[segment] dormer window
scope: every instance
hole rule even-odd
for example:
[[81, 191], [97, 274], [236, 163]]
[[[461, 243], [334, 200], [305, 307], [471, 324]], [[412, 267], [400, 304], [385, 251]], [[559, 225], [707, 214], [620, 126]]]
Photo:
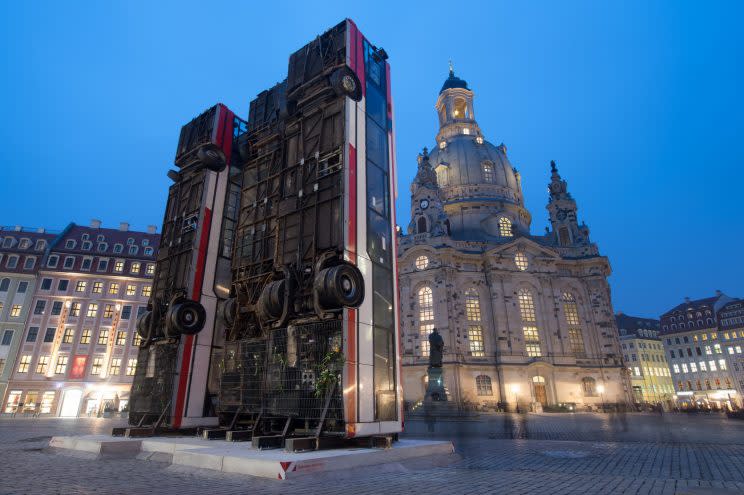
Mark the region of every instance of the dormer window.
[[446, 148], [447, 144], [445, 140], [441, 140], [439, 144], [439, 148], [443, 150], [444, 149]]
[[482, 136], [477, 136], [475, 140], [477, 144], [482, 145], [484, 141]]
[[92, 242], [88, 240], [87, 240], [82, 243], [82, 249], [87, 251], [91, 250], [92, 246]]
[[30, 239], [26, 238], [22, 238], [19, 244], [19, 249], [25, 249], [29, 248], [31, 243]]
[[45, 240], [37, 240], [35, 247], [36, 252], [37, 251], [41, 251], [45, 249], [46, 244]]
[[104, 241], [104, 236], [102, 235], [98, 235], [96, 239], [97, 243], [98, 241], [99, 243]]
[[494, 183], [494, 168], [492, 162], [483, 162], [482, 164], [483, 178], [485, 183]]
[[65, 248], [68, 249], [74, 249], [76, 244], [75, 240], [69, 239], [68, 239], [65, 244]]
[[114, 245], [114, 253], [118, 254], [122, 252], [123, 250], [123, 245], [118, 243]]
[[470, 129], [468, 128], [464, 128], [463, 127], [462, 132], [465, 135], [469, 135], [470, 133]]

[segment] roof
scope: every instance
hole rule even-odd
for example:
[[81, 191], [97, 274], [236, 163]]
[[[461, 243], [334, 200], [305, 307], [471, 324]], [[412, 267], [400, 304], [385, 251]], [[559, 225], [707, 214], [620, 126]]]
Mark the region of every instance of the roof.
[[660, 323], [658, 319], [631, 316], [621, 313], [615, 315], [617, 326], [621, 336], [627, 336], [655, 340], [661, 340], [658, 336], [660, 329]]
[[455, 88], [468, 89], [467, 82], [455, 76], [454, 71], [451, 67], [450, 69], [449, 76], [445, 81], [439, 93], [440, 94], [446, 90]]

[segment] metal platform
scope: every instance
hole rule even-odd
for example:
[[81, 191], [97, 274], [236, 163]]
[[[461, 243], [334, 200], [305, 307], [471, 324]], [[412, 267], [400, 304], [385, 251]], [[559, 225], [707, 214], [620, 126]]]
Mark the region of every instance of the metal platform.
[[49, 447], [86, 453], [96, 457], [136, 457], [142, 459], [168, 460], [175, 465], [189, 466], [198, 469], [207, 469], [229, 473], [236, 473], [282, 480], [291, 477], [337, 470], [346, 470], [364, 466], [394, 463], [407, 459], [451, 455], [455, 452], [452, 443], [444, 441], [402, 440], [387, 448], [347, 448], [302, 452], [288, 452], [284, 450], [260, 450], [253, 448], [249, 442], [238, 444], [221, 440], [210, 440], [194, 437], [116, 438], [105, 435], [90, 435], [75, 437], [53, 437]]

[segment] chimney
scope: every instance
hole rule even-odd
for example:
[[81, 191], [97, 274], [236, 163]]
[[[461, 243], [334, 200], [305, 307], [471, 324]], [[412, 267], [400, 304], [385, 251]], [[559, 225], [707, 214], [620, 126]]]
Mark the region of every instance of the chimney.
[[101, 220], [96, 219], [92, 219], [90, 223], [90, 227], [96, 229], [100, 228], [101, 226]]
[[155, 234], [157, 231], [157, 227], [154, 225], [148, 225], [147, 228], [147, 233], [151, 234]]
[[18, 225], [17, 225], [13, 227], [16, 232], [21, 232], [22, 230], [22, 226]]
[[36, 232], [39, 233], [45, 233], [45, 228], [43, 227], [39, 227], [41, 228], [37, 228]]
[[120, 222], [119, 229], [120, 231], [125, 232], [129, 230], [129, 223], [127, 222]]

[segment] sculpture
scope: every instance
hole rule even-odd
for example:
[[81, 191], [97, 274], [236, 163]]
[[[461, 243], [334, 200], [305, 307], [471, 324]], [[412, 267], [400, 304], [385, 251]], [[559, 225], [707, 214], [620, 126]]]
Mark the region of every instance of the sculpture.
[[430, 350], [429, 357], [429, 368], [442, 368], [444, 341], [436, 328], [434, 328], [428, 338]]

